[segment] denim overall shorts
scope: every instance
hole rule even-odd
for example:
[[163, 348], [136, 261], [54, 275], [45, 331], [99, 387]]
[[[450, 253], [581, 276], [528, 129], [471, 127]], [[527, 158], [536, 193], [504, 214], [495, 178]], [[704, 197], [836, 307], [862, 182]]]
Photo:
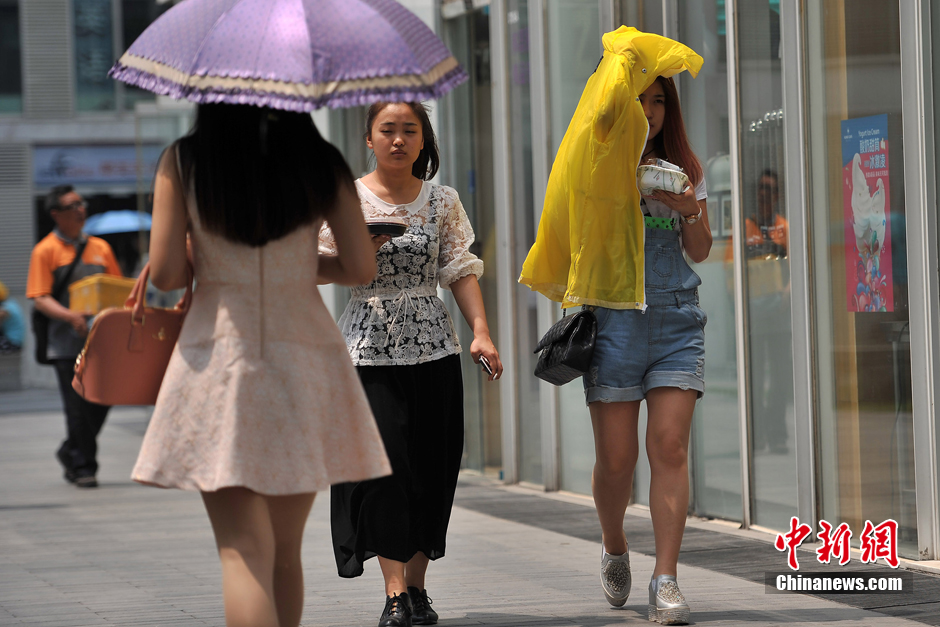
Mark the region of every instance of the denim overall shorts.
[[696, 390], [700, 399], [704, 392], [704, 329], [708, 318], [699, 306], [698, 290], [701, 280], [686, 262], [682, 252], [678, 231], [655, 228], [645, 228], [645, 270], [647, 310], [627, 309], [623, 310], [593, 307], [599, 325], [591, 367], [582, 378], [586, 402], [627, 402], [642, 400], [650, 389], [658, 387], [672, 387]]

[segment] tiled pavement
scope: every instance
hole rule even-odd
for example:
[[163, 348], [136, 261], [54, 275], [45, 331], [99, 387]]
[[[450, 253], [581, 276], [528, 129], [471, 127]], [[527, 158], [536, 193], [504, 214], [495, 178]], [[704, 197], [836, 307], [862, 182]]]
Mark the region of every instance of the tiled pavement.
[[[197, 494], [140, 487], [127, 480], [149, 412], [134, 408], [114, 410], [100, 440], [102, 469], [100, 489], [81, 491], [63, 482], [52, 454], [63, 432], [63, 418], [40, 402], [9, 402], [12, 397], [0, 394], [0, 626], [75, 627], [98, 625], [224, 625], [218, 564], [207, 519]], [[575, 499], [566, 502], [468, 477], [462, 482], [451, 525], [447, 557], [430, 567], [428, 586], [443, 627], [478, 625], [552, 627], [645, 624], [645, 585], [654, 567], [646, 537], [649, 522], [640, 517], [628, 516], [634, 576], [633, 595], [622, 610], [608, 609], [597, 582], [599, 551], [591, 508]], [[684, 545], [679, 581], [691, 603], [695, 624], [730, 625], [915, 625], [932, 622], [930, 612], [919, 612], [919, 623], [810, 596], [768, 594], [744, 572], [730, 572], [728, 561], [754, 566], [756, 553], [776, 553], [764, 541], [750, 540], [740, 534], [721, 534], [706, 525], [695, 525], [692, 544]], [[307, 595], [303, 625], [374, 626], [384, 602], [378, 565], [371, 561], [363, 578], [348, 581], [336, 578], [329, 541], [328, 499], [320, 495], [308, 524], [304, 553]], [[753, 542], [736, 560], [721, 551], [745, 541]], [[882, 605], [899, 606], [898, 595], [883, 595]], [[718, 562], [708, 563], [712, 548]]]

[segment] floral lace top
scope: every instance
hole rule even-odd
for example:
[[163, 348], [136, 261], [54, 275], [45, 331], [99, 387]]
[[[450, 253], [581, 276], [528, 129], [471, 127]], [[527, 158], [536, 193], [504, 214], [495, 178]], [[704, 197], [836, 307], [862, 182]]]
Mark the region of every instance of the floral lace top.
[[[475, 236], [455, 189], [424, 182], [416, 199], [407, 205], [391, 205], [378, 198], [358, 179], [356, 185], [365, 218], [393, 216], [404, 219], [409, 225], [405, 234], [386, 243], [377, 254], [378, 275], [369, 285], [352, 287], [351, 296], [339, 323], [353, 363], [357, 365], [412, 365], [438, 359], [461, 351], [452, 320], [436, 291], [438, 284], [447, 290], [452, 283], [468, 275], [482, 276], [484, 263], [468, 250]], [[325, 224], [320, 233], [320, 251], [326, 253], [336, 253], [335, 239]]]

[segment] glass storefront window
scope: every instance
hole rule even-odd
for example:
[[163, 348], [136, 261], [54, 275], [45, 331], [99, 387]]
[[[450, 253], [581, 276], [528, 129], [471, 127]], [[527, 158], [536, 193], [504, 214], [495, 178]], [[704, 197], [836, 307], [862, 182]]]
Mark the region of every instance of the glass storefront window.
[[615, 29], [621, 25], [632, 26], [645, 32], [664, 34], [664, 27], [663, 4], [662, 0], [620, 0], [614, 5], [619, 14], [619, 21], [614, 25]]
[[102, 111], [113, 110], [116, 105], [116, 82], [107, 77], [107, 73], [114, 61], [112, 0], [83, 0], [73, 3], [76, 98], [76, 110], [81, 111]]
[[[927, 89], [932, 92], [935, 136], [934, 141], [934, 161], [937, 167], [935, 174], [939, 182], [940, 180], [940, 147], [940, 126], [938, 122], [940, 118], [940, 74], [940, 46], [932, 45], [932, 63], [933, 79], [932, 83]], [[940, 10], [931, 10], [931, 32], [940, 34]], [[940, 452], [940, 429], [935, 429], [935, 450]], [[935, 456], [938, 464], [936, 471], [940, 476], [940, 456]], [[935, 559], [940, 556], [940, 547], [935, 547]], [[940, 231], [936, 234], [940, 239]]]
[[[512, 179], [513, 253], [516, 267], [520, 267], [535, 239], [536, 226], [533, 211], [533, 195], [531, 101], [529, 73], [529, 29], [527, 0], [508, 0], [506, 17], [508, 28], [510, 142]], [[515, 316], [516, 374], [519, 432], [519, 480], [542, 485], [542, 460], [539, 380], [532, 375], [538, 358], [532, 350], [540, 338], [537, 320], [538, 295], [526, 286], [515, 283]]]
[[0, 65], [0, 114], [9, 113], [18, 113], [22, 111], [22, 86], [19, 23], [19, 13], [18, 0], [0, 0], [0, 57], [3, 61]]
[[[549, 149], [553, 160], [579, 100], [585, 84], [597, 65], [602, 53], [600, 14], [597, 2], [573, 0], [554, 0], [546, 4], [546, 45], [548, 57], [547, 65], [550, 119], [550, 134]], [[595, 458], [592, 426], [588, 410], [585, 404], [581, 378], [577, 379], [559, 389], [560, 485], [562, 489], [585, 494], [591, 494], [591, 478]]]
[[815, 297], [815, 344], [818, 378], [818, 433], [821, 480], [821, 518], [835, 524], [846, 522], [857, 535], [868, 519], [876, 525], [890, 518], [898, 522], [899, 553], [913, 557], [917, 555], [916, 505], [914, 483], [910, 345], [909, 329], [901, 90], [899, 4], [870, 0], [808, 0], [805, 15], [812, 230]]
[[740, 81], [740, 130], [741, 205], [744, 216], [749, 348], [751, 508], [751, 522], [773, 529], [785, 529], [797, 508], [797, 484], [794, 427], [794, 406], [789, 267], [789, 239], [784, 164], [783, 102], [781, 64], [779, 4], [765, 0], [744, 0], [736, 3], [739, 38], [737, 49]]
[[691, 450], [692, 509], [696, 514], [740, 520], [742, 511], [740, 451], [736, 348], [736, 321], [733, 287], [733, 251], [731, 239], [731, 164], [729, 156], [727, 73], [724, 20], [724, 2], [720, 0], [689, 0], [679, 4], [679, 39], [704, 57], [705, 63], [696, 79], [684, 71], [677, 77], [685, 125], [690, 141], [704, 168], [708, 195], [707, 206], [714, 244], [708, 259], [701, 264], [690, 264], [703, 281], [699, 289], [701, 305], [708, 317], [705, 338], [705, 368], [706, 394], [697, 405], [693, 419]]
[[[480, 285], [494, 343], [501, 348], [497, 322], [497, 280], [496, 245], [493, 167], [489, 16], [485, 10], [462, 11], [444, 21], [442, 36], [445, 43], [468, 73], [471, 78], [439, 101], [440, 125], [438, 131], [441, 153], [440, 182], [456, 189], [472, 224], [476, 238], [472, 249], [484, 262], [485, 269]], [[494, 475], [501, 469], [500, 385], [511, 384], [512, 378], [506, 372], [502, 383], [495, 385], [483, 380], [479, 366], [473, 363], [469, 348], [473, 338], [452, 299], [448, 297], [445, 301], [454, 317], [463, 351], [461, 356], [464, 384], [465, 414], [465, 447], [462, 467]]]
[[[122, 22], [122, 40], [123, 48], [127, 49], [150, 24], [172, 6], [172, 3], [166, 2], [159, 3], [155, 0], [121, 0]], [[156, 98], [153, 93], [127, 85], [124, 85], [124, 108], [132, 111], [136, 102], [147, 101], [152, 101]]]

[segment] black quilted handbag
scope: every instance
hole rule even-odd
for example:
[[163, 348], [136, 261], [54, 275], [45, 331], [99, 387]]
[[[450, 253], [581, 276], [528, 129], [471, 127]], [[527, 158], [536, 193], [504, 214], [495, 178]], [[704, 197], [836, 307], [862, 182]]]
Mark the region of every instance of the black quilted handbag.
[[589, 308], [570, 316], [565, 316], [548, 330], [539, 342], [534, 352], [540, 354], [534, 374], [541, 379], [558, 386], [565, 384], [587, 372], [592, 360], [597, 332], [597, 322], [595, 314]]

